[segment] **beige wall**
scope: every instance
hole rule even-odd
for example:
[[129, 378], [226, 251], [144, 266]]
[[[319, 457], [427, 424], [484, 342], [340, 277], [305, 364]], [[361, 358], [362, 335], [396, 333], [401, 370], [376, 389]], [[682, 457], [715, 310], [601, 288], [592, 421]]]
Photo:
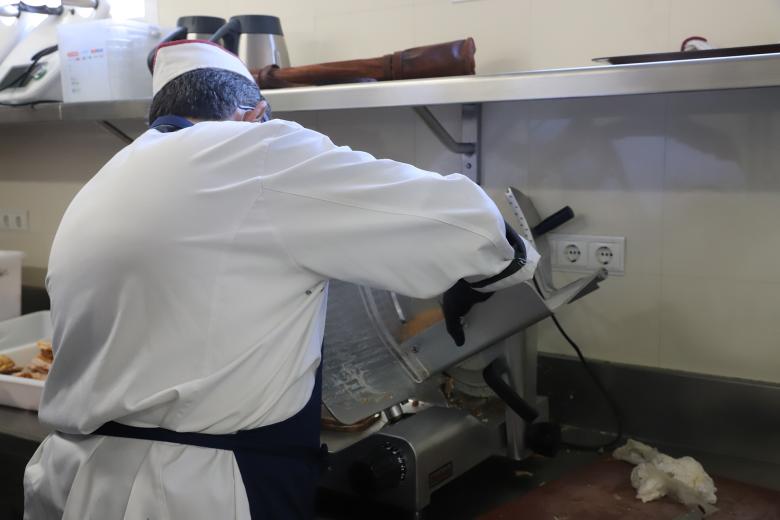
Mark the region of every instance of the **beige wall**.
[[24, 277], [25, 283], [36, 285], [42, 284], [50, 246], [59, 221], [71, 199], [83, 185], [122, 145], [115, 137], [98, 128], [97, 123], [88, 122], [75, 124], [48, 123], [0, 125], [0, 208], [29, 210], [29, 232], [0, 231], [0, 249], [17, 249], [26, 252]]
[[[494, 194], [510, 183], [528, 192], [545, 213], [570, 203], [579, 216], [564, 232], [627, 236], [626, 277], [610, 279], [601, 290], [562, 313], [562, 320], [590, 354], [597, 358], [768, 381], [780, 382], [780, 274], [775, 260], [780, 254], [780, 173], [780, 151], [780, 88], [754, 91], [495, 104], [484, 106], [484, 183]], [[559, 66], [586, 65], [592, 56], [674, 49], [685, 35], [700, 34], [726, 46], [775, 41], [780, 35], [780, 1], [665, 1], [485, 0], [454, 4], [444, 0], [398, 0], [313, 2], [226, 0], [214, 8], [215, 2], [159, 0], [159, 15], [165, 24], [184, 14], [226, 15], [263, 11], [282, 16], [293, 61], [298, 64], [379, 54], [414, 45], [473, 35], [477, 41], [479, 70], [484, 73]], [[123, 143], [93, 123], [24, 125], [0, 125], [0, 207], [30, 210], [30, 233], [0, 232], [0, 248], [26, 251], [26, 282], [41, 283], [53, 233], [71, 197]], [[457, 171], [460, 158], [445, 151], [408, 108], [282, 114], [331, 135], [336, 142], [441, 172]], [[459, 119], [457, 107], [438, 107], [435, 111], [457, 136]], [[545, 351], [567, 352], [557, 335], [545, 326], [541, 335]]]

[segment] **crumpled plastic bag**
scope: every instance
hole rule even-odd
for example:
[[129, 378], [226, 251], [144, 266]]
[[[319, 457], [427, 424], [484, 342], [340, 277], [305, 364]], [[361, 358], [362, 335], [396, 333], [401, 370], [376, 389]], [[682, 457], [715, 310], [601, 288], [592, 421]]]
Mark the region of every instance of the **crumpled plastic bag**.
[[691, 457], [674, 458], [660, 452], [656, 449], [643, 443], [629, 439], [625, 445], [616, 449], [612, 457], [637, 465], [631, 473], [631, 484], [637, 491], [637, 498], [646, 503], [668, 495], [670, 497], [689, 507], [696, 507], [706, 515], [714, 513], [718, 509], [713, 506], [717, 501], [716, 494], [717, 490], [712, 479], [703, 468], [700, 463]]

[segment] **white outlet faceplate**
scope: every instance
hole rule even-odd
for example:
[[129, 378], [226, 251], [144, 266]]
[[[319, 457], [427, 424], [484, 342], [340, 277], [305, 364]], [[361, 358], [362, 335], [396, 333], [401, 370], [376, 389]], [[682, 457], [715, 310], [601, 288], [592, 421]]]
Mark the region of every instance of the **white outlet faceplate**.
[[550, 233], [547, 237], [551, 247], [552, 255], [552, 265], [554, 270], [573, 272], [584, 272], [588, 273], [603, 268], [607, 270], [610, 275], [623, 275], [625, 271], [625, 237], [584, 235], [567, 235]]
[[552, 249], [554, 253], [553, 265], [571, 268], [577, 268], [582, 269], [587, 267], [588, 256], [588, 244], [581, 240], [564, 240], [554, 243]]
[[28, 213], [26, 210], [6, 209], [0, 208], [0, 230], [25, 231], [29, 229], [28, 220]]

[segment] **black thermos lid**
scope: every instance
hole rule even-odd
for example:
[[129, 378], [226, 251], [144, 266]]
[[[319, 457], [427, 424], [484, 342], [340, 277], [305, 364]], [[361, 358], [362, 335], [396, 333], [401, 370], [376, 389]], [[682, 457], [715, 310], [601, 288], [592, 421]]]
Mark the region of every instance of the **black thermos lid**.
[[179, 18], [177, 21], [177, 27], [187, 27], [188, 33], [213, 34], [222, 26], [227, 22], [223, 18], [207, 16], [185, 16]]
[[241, 15], [234, 16], [229, 20], [238, 20], [241, 28], [241, 33], [250, 33], [273, 34], [283, 36], [280, 20], [278, 17], [267, 15]]

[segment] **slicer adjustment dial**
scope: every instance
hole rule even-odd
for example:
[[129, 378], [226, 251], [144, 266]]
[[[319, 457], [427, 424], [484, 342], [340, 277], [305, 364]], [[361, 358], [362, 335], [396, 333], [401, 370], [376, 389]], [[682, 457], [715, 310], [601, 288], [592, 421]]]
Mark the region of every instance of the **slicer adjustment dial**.
[[398, 487], [407, 477], [407, 463], [400, 449], [386, 440], [383, 444], [373, 449], [365, 459], [354, 463], [350, 469], [350, 477], [352, 485], [356, 492], [363, 494], [368, 493], [373, 493]]

